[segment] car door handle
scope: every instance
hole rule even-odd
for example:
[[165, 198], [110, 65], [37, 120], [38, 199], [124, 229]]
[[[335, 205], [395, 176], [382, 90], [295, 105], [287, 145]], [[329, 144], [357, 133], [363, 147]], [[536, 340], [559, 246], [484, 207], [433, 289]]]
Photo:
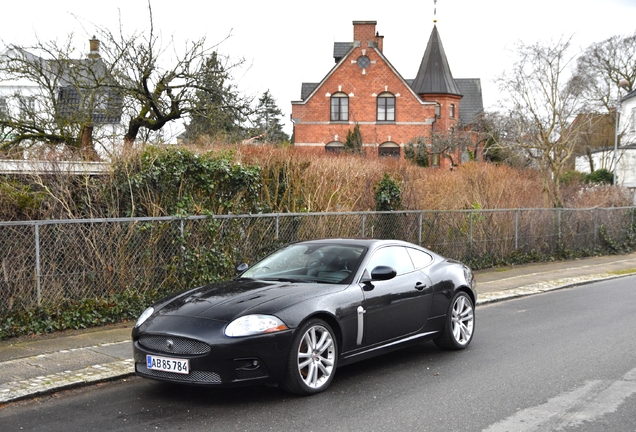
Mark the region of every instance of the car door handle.
[[421, 282], [417, 282], [415, 286], [416, 289], [422, 291], [420, 290], [424, 290], [427, 286], [427, 285]]

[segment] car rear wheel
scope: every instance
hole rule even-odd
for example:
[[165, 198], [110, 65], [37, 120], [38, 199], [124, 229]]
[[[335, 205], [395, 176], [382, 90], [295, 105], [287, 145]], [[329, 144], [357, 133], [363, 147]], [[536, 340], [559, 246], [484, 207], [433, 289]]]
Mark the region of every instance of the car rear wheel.
[[299, 328], [293, 340], [289, 356], [285, 380], [281, 384], [284, 389], [295, 394], [308, 395], [319, 393], [327, 388], [334, 376], [337, 362], [337, 345], [333, 330], [327, 323], [319, 319], [311, 319]]
[[474, 315], [474, 306], [470, 297], [464, 292], [459, 291], [455, 294], [450, 303], [444, 328], [440, 337], [434, 340], [435, 344], [441, 348], [451, 350], [458, 350], [466, 348], [471, 341], [474, 333], [475, 318]]

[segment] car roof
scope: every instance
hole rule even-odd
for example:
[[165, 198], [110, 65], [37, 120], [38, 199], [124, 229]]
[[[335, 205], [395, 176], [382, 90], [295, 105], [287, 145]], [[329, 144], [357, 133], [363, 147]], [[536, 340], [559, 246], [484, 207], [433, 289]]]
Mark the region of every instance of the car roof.
[[399, 245], [403, 246], [421, 248], [421, 247], [415, 244], [400, 240], [388, 239], [364, 238], [325, 238], [321, 239], [316, 239], [296, 242], [295, 244], [311, 243], [312, 244], [320, 243], [324, 244], [362, 246], [369, 248], [373, 248], [384, 245]]

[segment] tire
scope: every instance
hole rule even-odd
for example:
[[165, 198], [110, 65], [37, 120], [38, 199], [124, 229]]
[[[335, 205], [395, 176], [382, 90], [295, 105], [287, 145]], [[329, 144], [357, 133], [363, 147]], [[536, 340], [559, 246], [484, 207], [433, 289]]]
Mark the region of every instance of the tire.
[[454, 295], [449, 305], [445, 324], [440, 337], [433, 340], [438, 347], [449, 350], [460, 350], [466, 348], [470, 343], [474, 333], [475, 319], [473, 302], [467, 293], [460, 291]]
[[320, 319], [310, 319], [298, 329], [292, 342], [287, 365], [286, 376], [280, 387], [289, 392], [301, 395], [310, 395], [322, 392], [329, 386], [334, 376], [337, 364], [338, 350], [336, 339], [333, 331], [327, 323]]

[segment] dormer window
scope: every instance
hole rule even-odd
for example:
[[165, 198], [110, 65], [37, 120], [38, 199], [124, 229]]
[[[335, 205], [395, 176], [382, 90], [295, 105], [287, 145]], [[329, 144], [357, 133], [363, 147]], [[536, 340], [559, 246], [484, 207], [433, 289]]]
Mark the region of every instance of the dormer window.
[[386, 92], [380, 94], [377, 98], [377, 121], [395, 121], [395, 97], [393, 94]]
[[331, 95], [330, 121], [348, 121], [348, 103], [349, 99], [347, 95], [343, 92], [339, 92]]

